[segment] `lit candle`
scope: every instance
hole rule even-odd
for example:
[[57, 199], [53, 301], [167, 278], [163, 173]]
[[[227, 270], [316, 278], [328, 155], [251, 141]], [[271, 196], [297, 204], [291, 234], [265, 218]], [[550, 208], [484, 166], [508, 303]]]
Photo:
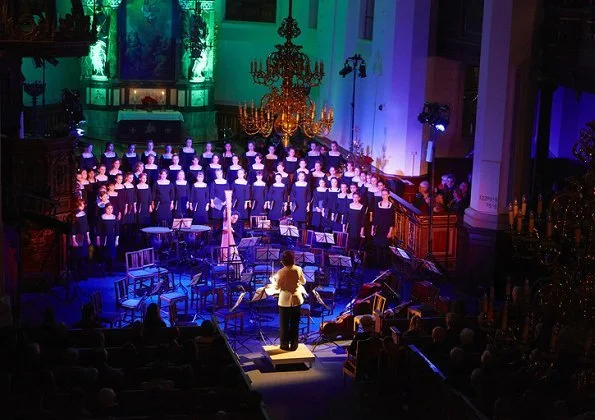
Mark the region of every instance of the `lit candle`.
[[551, 215], [548, 215], [547, 219], [546, 228], [546, 236], [548, 240], [551, 239], [552, 235], [552, 220]]
[[519, 208], [518, 203], [518, 201], [516, 197], [515, 197], [513, 201], [513, 213], [514, 217], [516, 217], [518, 213]]
[[165, 104], [165, 92], [164, 90], [161, 92], [162, 96], [162, 102], [164, 106]]
[[514, 215], [513, 204], [511, 203], [509, 203], [508, 208], [508, 219], [510, 228], [512, 229], [514, 224]]
[[527, 199], [526, 195], [523, 195], [522, 198], [521, 211], [521, 215], [524, 217], [526, 215], [527, 203]]
[[136, 104], [137, 102], [137, 90], [134, 90], [133, 93], [133, 103]]
[[523, 219], [521, 215], [519, 214], [517, 217], [517, 232], [520, 233], [522, 232]]
[[534, 212], [532, 211], [530, 211], [529, 216], [529, 233], [531, 237], [533, 235], [534, 227]]
[[537, 208], [537, 213], [540, 217], [543, 211], [543, 198], [542, 194], [540, 194], [538, 195]]

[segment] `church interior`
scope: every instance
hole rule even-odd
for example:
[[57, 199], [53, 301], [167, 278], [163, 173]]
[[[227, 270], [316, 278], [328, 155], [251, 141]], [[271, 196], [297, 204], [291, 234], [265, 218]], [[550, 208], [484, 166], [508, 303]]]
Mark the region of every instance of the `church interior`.
[[595, 419], [595, 0], [0, 0], [0, 353], [0, 399], [6, 419], [232, 419], [367, 418], [383, 415], [406, 419]]

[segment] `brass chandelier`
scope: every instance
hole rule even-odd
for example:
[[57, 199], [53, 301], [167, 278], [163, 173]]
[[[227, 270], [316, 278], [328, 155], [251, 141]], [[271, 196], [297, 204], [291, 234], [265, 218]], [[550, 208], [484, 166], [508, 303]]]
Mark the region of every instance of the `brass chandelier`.
[[296, 21], [292, 16], [292, 0], [290, 0], [288, 17], [284, 19], [277, 32], [286, 42], [275, 45], [276, 50], [267, 57], [264, 67], [262, 61], [253, 60], [250, 64], [250, 72], [254, 83], [266, 86], [271, 90], [261, 98], [259, 106], [255, 107], [253, 101], [249, 107], [246, 103], [239, 105], [239, 120], [243, 130], [249, 135], [260, 134], [267, 138], [273, 131], [282, 136], [282, 144], [287, 148], [291, 136], [300, 128], [305, 135], [309, 137], [328, 135], [333, 125], [334, 115], [333, 109], [324, 106], [320, 113], [320, 118], [316, 119], [316, 105], [309, 96], [310, 89], [320, 85], [324, 75], [324, 66], [322, 62], [316, 61], [312, 69], [309, 57], [301, 51], [302, 46], [294, 44], [292, 40], [299, 36], [301, 32]]

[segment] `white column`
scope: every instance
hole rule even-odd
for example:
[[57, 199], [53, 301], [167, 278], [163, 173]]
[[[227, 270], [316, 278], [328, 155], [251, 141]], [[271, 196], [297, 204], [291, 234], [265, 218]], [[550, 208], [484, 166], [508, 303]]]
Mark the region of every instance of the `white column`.
[[512, 128], [512, 116], [514, 108], [514, 90], [511, 85], [512, 74], [510, 65], [511, 47], [511, 29], [513, 21], [513, 0], [486, 0], [484, 6], [477, 116], [474, 153], [472, 186], [470, 207], [465, 211], [465, 222], [473, 227], [491, 229], [498, 229], [498, 214], [506, 212], [507, 200], [510, 147]]
[[[381, 98], [378, 102], [386, 105], [385, 110], [377, 115], [381, 121], [374, 130], [374, 155], [380, 155], [384, 145], [386, 164], [383, 171], [388, 174], [418, 175], [420, 170], [419, 162], [422, 155], [423, 127], [416, 118], [422, 109], [425, 97], [428, 42], [430, 27], [431, 0], [391, 0], [382, 2], [376, 9], [375, 17], [384, 28], [378, 28], [385, 35], [377, 37], [377, 31], [374, 32], [375, 49], [383, 56], [381, 82], [385, 87], [379, 90]], [[416, 163], [412, 167], [412, 158], [415, 154]]]

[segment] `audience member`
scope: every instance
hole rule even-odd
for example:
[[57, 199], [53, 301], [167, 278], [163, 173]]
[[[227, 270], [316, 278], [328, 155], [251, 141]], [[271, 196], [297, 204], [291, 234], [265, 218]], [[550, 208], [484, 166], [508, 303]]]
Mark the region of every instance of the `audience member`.
[[364, 314], [360, 320], [360, 324], [362, 328], [362, 332], [358, 332], [355, 336], [352, 342], [349, 347], [349, 353], [355, 356], [357, 348], [357, 342], [368, 339], [375, 336], [375, 321], [373, 316], [368, 314]]
[[423, 328], [420, 316], [414, 315], [410, 320], [408, 329], [403, 336], [410, 339], [413, 338], [419, 338], [427, 335]]
[[160, 311], [158, 305], [155, 303], [150, 303], [147, 307], [143, 323], [144, 330], [148, 333], [166, 327], [165, 323], [161, 317]]

